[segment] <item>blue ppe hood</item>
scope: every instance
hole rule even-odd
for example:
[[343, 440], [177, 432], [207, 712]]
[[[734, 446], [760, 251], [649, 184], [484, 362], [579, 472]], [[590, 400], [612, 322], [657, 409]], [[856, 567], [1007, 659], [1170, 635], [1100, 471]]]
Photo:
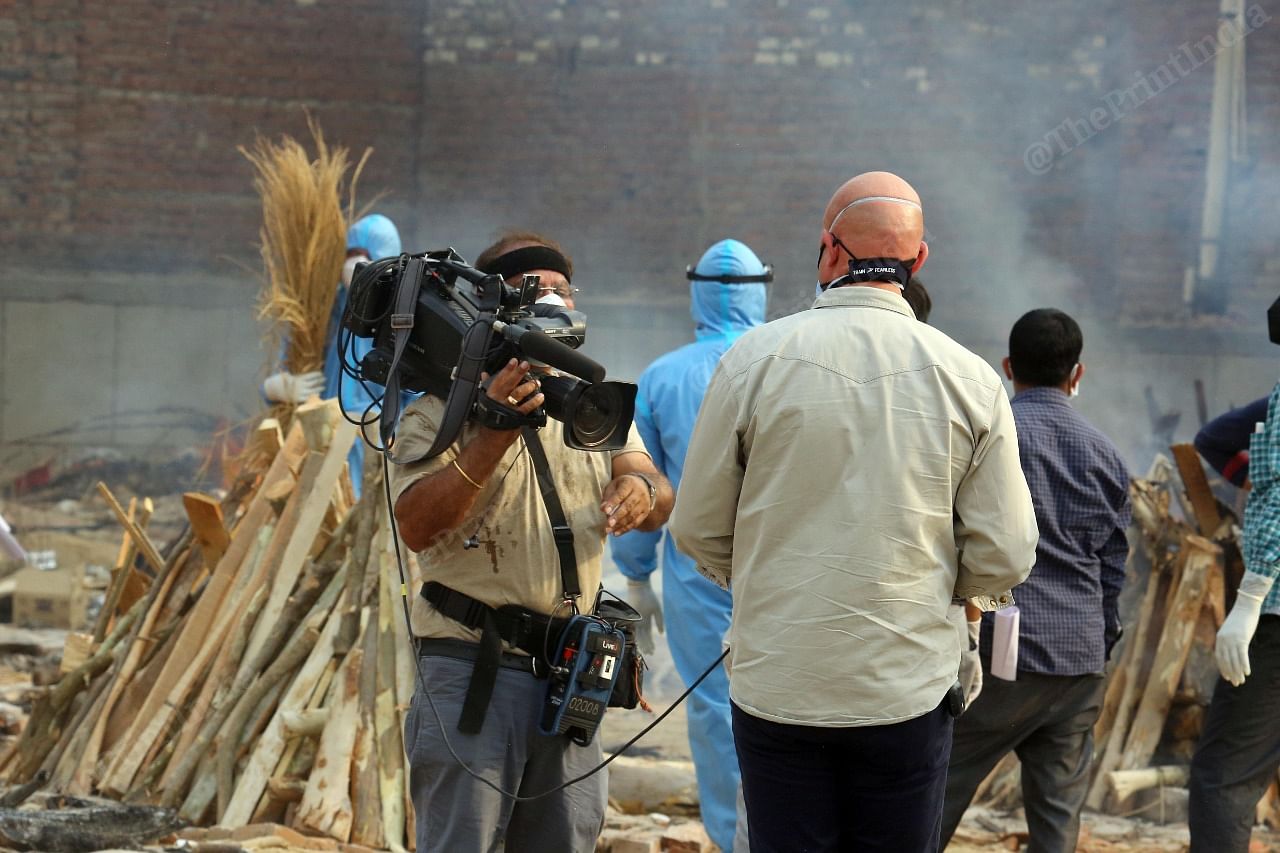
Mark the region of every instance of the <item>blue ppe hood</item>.
[[[722, 337], [733, 340], [749, 329], [763, 323], [766, 315], [767, 289], [763, 282], [725, 284], [720, 281], [695, 280], [691, 281], [691, 313], [696, 325], [696, 335], [699, 340], [712, 337]], [[700, 277], [712, 278], [766, 275], [766, 267], [749, 247], [737, 240], [725, 239], [708, 248], [695, 267], [693, 274]]]
[[371, 261], [399, 255], [401, 251], [401, 241], [397, 228], [389, 218], [380, 214], [371, 214], [361, 218], [349, 228], [347, 236], [347, 249], [362, 249], [369, 253]]

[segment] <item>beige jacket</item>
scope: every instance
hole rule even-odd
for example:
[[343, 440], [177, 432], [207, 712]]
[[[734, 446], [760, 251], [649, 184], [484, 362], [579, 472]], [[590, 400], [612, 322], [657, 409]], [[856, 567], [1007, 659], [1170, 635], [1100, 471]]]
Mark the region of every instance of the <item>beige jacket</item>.
[[871, 287], [844, 287], [820, 295], [812, 309], [749, 331], [728, 351], [711, 380], [693, 434], [670, 528], [676, 542], [706, 573], [732, 580], [731, 698], [748, 713], [778, 722], [825, 726], [881, 725], [912, 719], [936, 708], [956, 679], [960, 653], [958, 634], [946, 618], [953, 597], [997, 596], [1002, 604], [1032, 568], [1038, 536], [1031, 498], [1020, 467], [1014, 422], [1003, 385], [991, 367], [938, 330], [916, 321], [902, 297]]

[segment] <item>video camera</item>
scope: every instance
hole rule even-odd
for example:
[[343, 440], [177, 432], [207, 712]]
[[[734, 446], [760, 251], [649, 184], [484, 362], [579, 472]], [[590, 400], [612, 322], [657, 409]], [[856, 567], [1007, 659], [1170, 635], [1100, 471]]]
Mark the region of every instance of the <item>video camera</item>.
[[[540, 277], [526, 274], [519, 287], [508, 286], [500, 276], [475, 270], [452, 249], [406, 255], [357, 266], [342, 323], [349, 336], [373, 339], [373, 348], [357, 365], [343, 364], [359, 380], [385, 385], [380, 430], [384, 446], [388, 443], [399, 417], [400, 391], [421, 391], [446, 400], [445, 416], [427, 458], [435, 456], [452, 444], [465, 421], [474, 417], [501, 428], [544, 425], [548, 415], [565, 424], [564, 442], [573, 449], [603, 451], [624, 447], [634, 412], [635, 384], [603, 381], [606, 368], [575, 350], [585, 341], [586, 316], [559, 305], [535, 303]], [[539, 377], [545, 404], [530, 417], [496, 403], [481, 393], [481, 371], [494, 375], [513, 357], [553, 367], [562, 372]], [[339, 347], [346, 363], [350, 338]]]

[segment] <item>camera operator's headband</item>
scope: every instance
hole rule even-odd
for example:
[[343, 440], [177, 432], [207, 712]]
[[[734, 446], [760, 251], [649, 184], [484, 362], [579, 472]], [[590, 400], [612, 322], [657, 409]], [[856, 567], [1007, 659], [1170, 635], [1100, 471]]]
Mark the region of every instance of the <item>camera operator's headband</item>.
[[535, 245], [515, 249], [499, 256], [481, 268], [482, 272], [498, 275], [504, 279], [538, 269], [552, 270], [563, 275], [567, 281], [571, 280], [571, 271], [568, 259], [558, 251], [547, 246]]
[[727, 284], [768, 283], [773, 281], [773, 267], [769, 264], [765, 264], [763, 272], [759, 274], [743, 275], [707, 275], [698, 273], [694, 265], [688, 266], [686, 270], [687, 279], [693, 281], [706, 281]]

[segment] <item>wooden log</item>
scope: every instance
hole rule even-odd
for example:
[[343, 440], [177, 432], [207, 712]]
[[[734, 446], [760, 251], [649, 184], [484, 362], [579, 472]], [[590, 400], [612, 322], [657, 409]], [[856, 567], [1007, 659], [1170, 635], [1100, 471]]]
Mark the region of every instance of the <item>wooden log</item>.
[[[270, 663], [264, 659], [242, 668], [226, 691], [219, 699], [217, 707], [210, 718], [203, 720], [198, 732], [180, 753], [182, 757], [162, 781], [164, 792], [163, 804], [175, 804], [182, 794], [193, 771], [197, 769], [203, 753], [222, 727], [243, 694], [247, 691], [252, 679]], [[326, 618], [342, 584], [340, 580], [330, 582], [331, 589], [319, 596], [307, 618], [299, 628], [283, 622], [277, 628], [287, 637], [290, 648], [298, 646], [309, 625], [318, 624]], [[187, 817], [197, 806], [202, 814], [208, 802], [191, 801], [191, 806], [184, 805], [182, 813]], [[236, 670], [233, 662], [228, 672]], [[243, 632], [237, 640], [244, 640]], [[276, 645], [273, 639], [271, 645], [274, 650]]]
[[302, 802], [298, 806], [297, 825], [345, 842], [350, 839], [353, 815], [350, 791], [352, 763], [359, 723], [359, 690], [363, 648], [358, 644], [348, 654], [337, 678], [340, 688], [330, 712], [330, 720], [321, 737], [315, 765], [308, 781]]
[[1159, 740], [1172, 697], [1182, 674], [1206, 588], [1208, 573], [1221, 557], [1221, 549], [1205, 538], [1190, 535], [1183, 542], [1184, 558], [1182, 576], [1170, 607], [1156, 657], [1117, 769], [1128, 770], [1145, 766], [1150, 759]]
[[1189, 768], [1184, 766], [1160, 766], [1129, 770], [1113, 771], [1107, 774], [1107, 783], [1117, 800], [1124, 801], [1134, 793], [1156, 787], [1185, 787], [1189, 779]]
[[387, 843], [383, 828], [382, 797], [376, 734], [375, 707], [377, 699], [378, 642], [379, 636], [376, 608], [365, 607], [363, 620], [365, 624], [358, 698], [358, 728], [352, 760], [350, 790], [352, 821], [350, 841], [377, 849], [386, 849]]
[[[218, 765], [220, 776], [228, 778], [237, 756], [239, 744], [243, 741], [247, 723], [264, 697], [286, 678], [292, 676], [305, 659], [319, 638], [322, 619], [318, 618], [307, 626], [300, 637], [287, 646], [262, 676], [241, 696], [221, 729]], [[228, 801], [230, 797], [229, 788], [225, 794]], [[197, 751], [201, 748], [202, 744], [197, 744]]]
[[207, 566], [215, 567], [230, 545], [230, 536], [224, 523], [221, 504], [214, 498], [199, 492], [188, 492], [183, 495], [183, 505], [192, 528], [195, 541], [200, 545]]
[[283, 712], [282, 720], [286, 734], [290, 737], [315, 737], [321, 734], [328, 720], [329, 712], [327, 708], [317, 708]]
[[43, 770], [37, 772], [36, 776], [29, 782], [16, 786], [0, 797], [0, 809], [12, 809], [20, 805], [49, 781], [49, 774]]
[[[394, 615], [391, 577], [384, 571], [378, 571], [377, 644], [377, 690], [374, 712], [374, 721], [377, 740], [379, 779], [378, 786], [381, 799], [382, 824], [387, 847], [395, 853], [403, 853], [405, 838], [405, 760], [402, 729], [396, 710], [396, 695], [397, 683]], [[379, 538], [379, 551], [385, 550], [385, 539]]]
[[[179, 772], [179, 768], [192, 744], [204, 731], [208, 715], [220, 708], [233, 705], [245, 685], [234, 678], [243, 658], [249, 630], [265, 602], [268, 592], [264, 585], [255, 591], [232, 630], [230, 642], [224, 643], [213, 664], [210, 673], [193, 703], [188, 717], [179, 734], [174, 753], [181, 758], [175, 764], [174, 772]], [[254, 550], [241, 572], [256, 573], [274, 533], [274, 524], [269, 523], [259, 530]], [[174, 773], [167, 772], [160, 783], [162, 789], [171, 788]], [[176, 805], [175, 801], [161, 801], [163, 805]], [[233, 691], [237, 696], [227, 698]]]
[[11, 781], [28, 781], [39, 770], [47, 756], [59, 744], [72, 699], [111, 664], [116, 648], [140, 615], [141, 601], [120, 620], [95, 654], [77, 669], [65, 676], [33, 705], [30, 721], [15, 745], [14, 764], [9, 774]]
[[285, 748], [285, 734], [281, 712], [304, 707], [325, 670], [332, 655], [339, 619], [331, 614], [317, 642], [281, 700], [280, 708], [256, 743], [237, 783], [226, 810], [220, 817], [219, 823], [224, 826], [242, 826], [248, 823]]
[[89, 735], [65, 787], [69, 794], [88, 794], [92, 788], [98, 760], [109, 725], [111, 716], [147, 649], [146, 638], [150, 637], [163, 605], [187, 567], [178, 552], [174, 552], [166, 561], [165, 573], [152, 584], [145, 599], [139, 605], [146, 613], [137, 630], [128, 640], [122, 663], [113, 672], [102, 708], [95, 718]]
[[0, 810], [0, 836], [12, 846], [49, 851], [94, 850], [117, 848], [135, 849], [170, 833], [182, 826], [172, 811], [148, 806], [93, 805], [87, 807], [52, 810]]
[[1163, 616], [1156, 612], [1163, 599], [1163, 593], [1171, 581], [1170, 572], [1160, 573], [1153, 562], [1139, 610], [1136, 632], [1126, 640], [1122, 658], [1104, 697], [1103, 707], [1095, 731], [1097, 757], [1086, 802], [1087, 807], [1096, 810], [1101, 808], [1108, 793], [1104, 774], [1117, 769], [1134, 714], [1142, 694], [1143, 662], [1158, 638], [1158, 628]]
[[92, 732], [92, 727], [87, 723], [99, 716], [106, 701], [111, 678], [105, 674], [95, 679], [88, 691], [86, 700], [66, 728], [58, 745], [46, 759], [41, 772], [53, 780], [55, 790], [65, 790], [76, 769]]
[[[208, 645], [211, 627], [222, 623], [230, 610], [225, 601], [234, 582], [239, 568], [255, 539], [253, 535], [237, 535], [210, 577], [198, 602], [184, 623], [178, 643], [158, 678], [155, 686], [123, 739], [122, 748], [114, 756], [100, 786], [105, 791], [122, 792], [128, 790], [142, 760], [170, 721], [174, 705], [181, 704], [181, 696], [174, 697], [189, 688], [194, 671], [202, 671], [209, 655], [214, 651]], [[303, 453], [301, 429], [291, 433], [282, 452], [278, 454], [264, 478], [263, 488], [290, 477], [289, 460], [291, 456]], [[256, 495], [236, 532], [255, 531], [269, 519], [270, 507]]]
[[268, 791], [272, 799], [278, 802], [300, 802], [304, 795], [306, 783], [303, 779], [273, 777], [268, 783]]
[[1216, 499], [1205, 475], [1202, 462], [1193, 444], [1184, 443], [1170, 446], [1183, 484], [1192, 507], [1200, 535], [1209, 539], [1216, 538], [1223, 521]]

